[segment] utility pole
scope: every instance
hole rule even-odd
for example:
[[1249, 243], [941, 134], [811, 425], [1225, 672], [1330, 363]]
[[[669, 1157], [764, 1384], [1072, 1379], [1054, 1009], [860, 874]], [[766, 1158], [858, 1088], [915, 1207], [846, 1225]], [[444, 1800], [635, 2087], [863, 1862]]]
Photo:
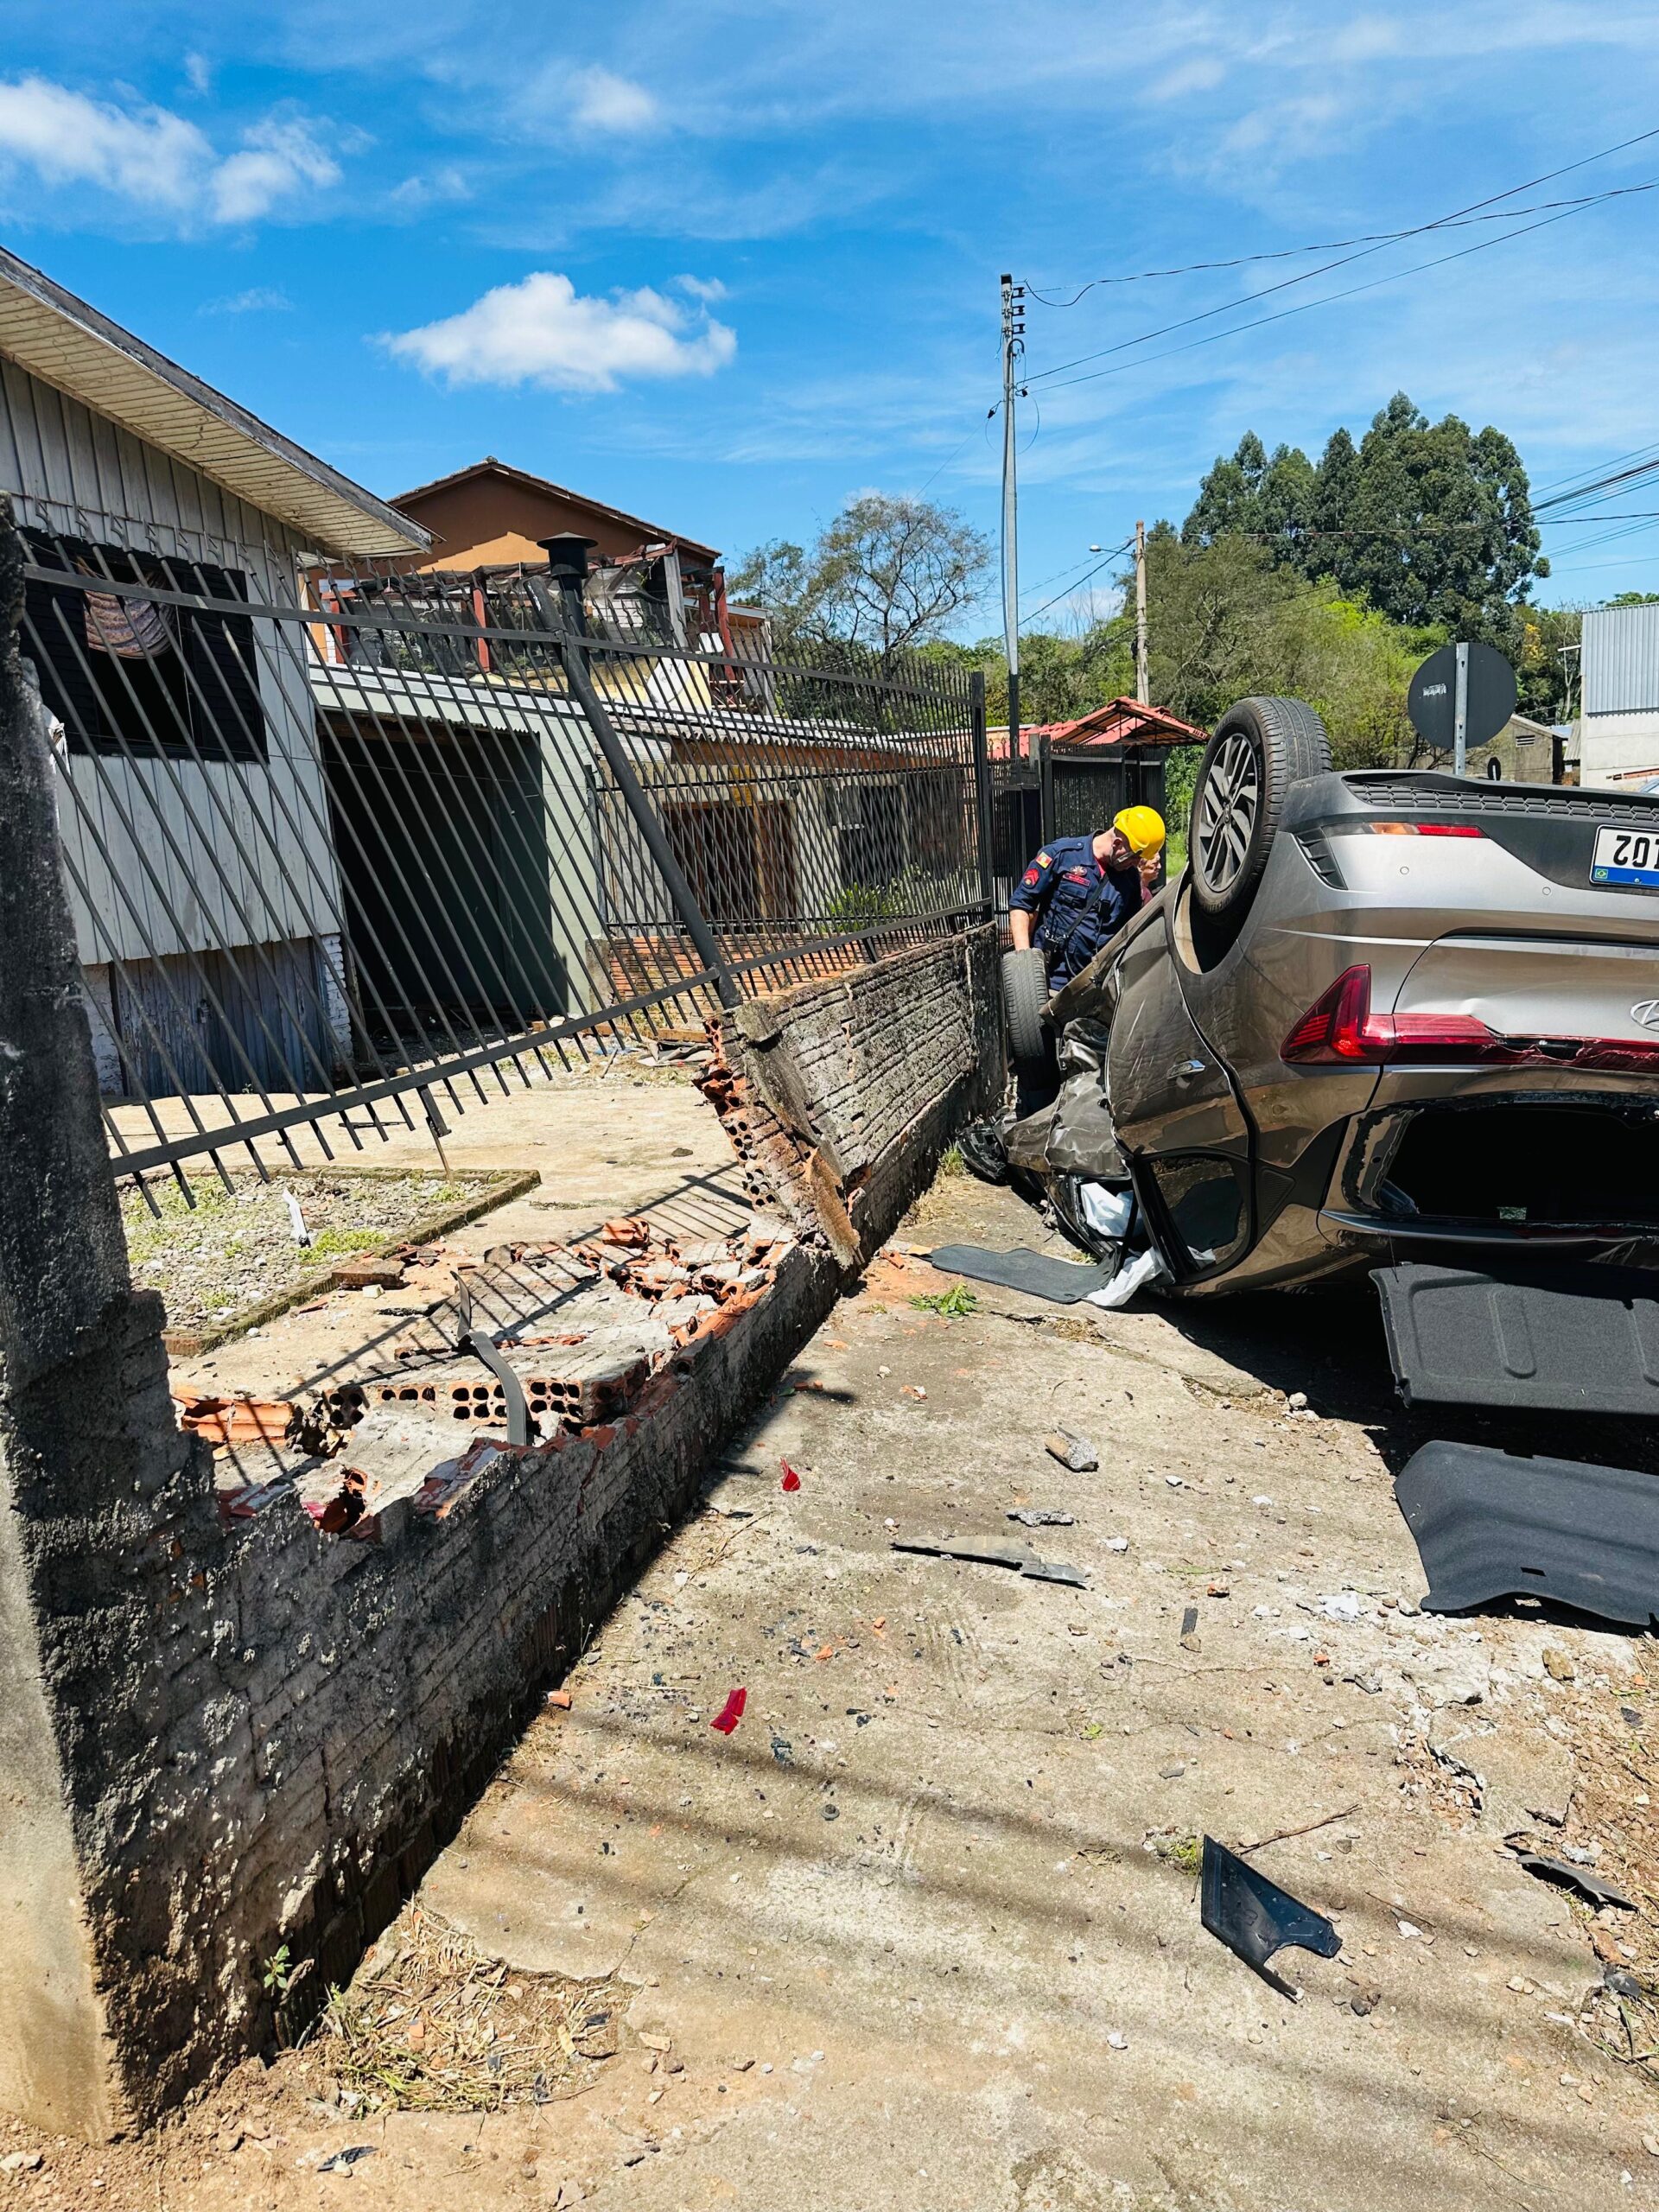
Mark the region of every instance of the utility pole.
[[1148, 704], [1147, 583], [1145, 527], [1142, 520], [1136, 520], [1135, 538], [1135, 607], [1136, 611], [1135, 648], [1136, 695], [1140, 703]]
[[1004, 432], [1002, 484], [1001, 556], [1005, 646], [1008, 672], [1009, 761], [1018, 759], [1020, 721], [1020, 700], [1016, 451], [1014, 405], [1018, 365], [1023, 356], [1025, 286], [1015, 284], [1009, 272], [1001, 276]]

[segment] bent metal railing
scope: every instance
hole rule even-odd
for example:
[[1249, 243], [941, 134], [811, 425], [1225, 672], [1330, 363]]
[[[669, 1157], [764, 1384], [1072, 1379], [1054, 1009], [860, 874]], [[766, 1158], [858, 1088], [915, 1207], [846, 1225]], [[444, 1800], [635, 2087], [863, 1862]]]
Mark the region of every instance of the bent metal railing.
[[592, 633], [578, 593], [529, 573], [507, 604], [473, 592], [470, 622], [395, 576], [307, 572], [292, 590], [232, 569], [28, 531], [21, 645], [55, 759], [59, 828], [112, 1150], [123, 1173], [188, 1181], [192, 1161], [303, 1164], [296, 1140], [307, 1134], [324, 1159], [400, 1128], [444, 1133], [444, 1116], [624, 1040], [698, 1030], [717, 1004], [968, 925], [988, 912], [982, 686], [954, 668], [821, 646], [759, 661], [715, 636], [695, 647]]

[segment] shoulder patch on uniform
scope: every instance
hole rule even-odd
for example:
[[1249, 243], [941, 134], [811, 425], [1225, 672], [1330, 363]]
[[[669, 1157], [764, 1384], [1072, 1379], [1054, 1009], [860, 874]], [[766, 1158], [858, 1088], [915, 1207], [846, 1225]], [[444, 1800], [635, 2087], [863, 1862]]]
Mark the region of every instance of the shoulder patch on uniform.
[[1052, 865], [1052, 855], [1047, 850], [1040, 850], [1033, 864], [1033, 868], [1039, 869]]
[[1033, 864], [1026, 872], [1022, 879], [1022, 887], [1035, 887], [1040, 882], [1042, 872], [1040, 866]]

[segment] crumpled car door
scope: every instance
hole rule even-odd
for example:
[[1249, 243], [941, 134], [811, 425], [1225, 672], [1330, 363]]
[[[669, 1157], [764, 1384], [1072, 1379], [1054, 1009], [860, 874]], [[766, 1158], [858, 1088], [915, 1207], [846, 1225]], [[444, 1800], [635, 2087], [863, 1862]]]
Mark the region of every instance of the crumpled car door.
[[1108, 1086], [1114, 1126], [1173, 1271], [1190, 1279], [1229, 1265], [1249, 1246], [1251, 1231], [1251, 1135], [1227, 1071], [1200, 1035], [1186, 1007], [1164, 918], [1133, 934], [1117, 965], [1116, 995], [1107, 1054]]

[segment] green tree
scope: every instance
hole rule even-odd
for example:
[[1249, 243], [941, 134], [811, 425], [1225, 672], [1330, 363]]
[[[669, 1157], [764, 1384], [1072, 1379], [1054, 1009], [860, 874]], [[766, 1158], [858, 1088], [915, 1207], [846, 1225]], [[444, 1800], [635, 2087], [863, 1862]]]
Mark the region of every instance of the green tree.
[[1263, 546], [1270, 562], [1312, 579], [1328, 575], [1345, 596], [1360, 600], [1398, 624], [1488, 641], [1513, 655], [1519, 648], [1520, 617], [1534, 581], [1549, 573], [1532, 513], [1528, 476], [1512, 441], [1492, 427], [1476, 433], [1454, 415], [1433, 424], [1402, 391], [1378, 412], [1357, 448], [1345, 429], [1333, 434], [1317, 467], [1297, 448], [1281, 446], [1269, 457], [1255, 433], [1247, 433], [1230, 461], [1220, 458], [1204, 479], [1181, 535], [1189, 545], [1217, 546], [1229, 536], [1243, 536]]
[[950, 624], [980, 598], [991, 560], [989, 543], [957, 512], [924, 500], [870, 493], [848, 503], [809, 549], [779, 538], [756, 548], [732, 570], [728, 585], [733, 597], [766, 607], [783, 636], [842, 640], [887, 655], [938, 639]]

